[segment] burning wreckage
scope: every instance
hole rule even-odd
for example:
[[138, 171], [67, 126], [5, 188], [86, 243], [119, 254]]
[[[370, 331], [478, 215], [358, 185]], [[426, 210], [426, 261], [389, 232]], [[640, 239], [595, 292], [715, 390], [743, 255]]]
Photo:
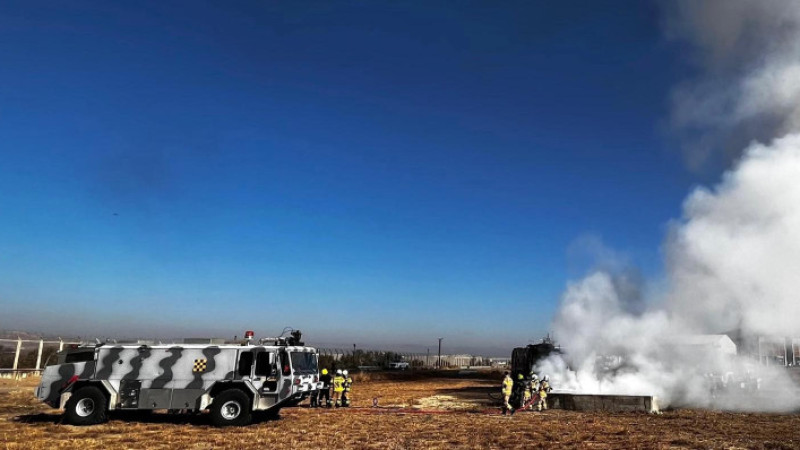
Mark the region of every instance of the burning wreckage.
[[[584, 394], [557, 387], [559, 381], [555, 381], [555, 390], [548, 395], [548, 401], [551, 408], [584, 411], [604, 411], [615, 412], [642, 411], [654, 413], [660, 412], [656, 397], [651, 395]], [[562, 349], [548, 336], [539, 343], [513, 349], [511, 359], [511, 369], [512, 379], [516, 379], [520, 376], [527, 377], [539, 370], [539, 364], [549, 358], [561, 358], [563, 354]]]
[[[736, 352], [738, 347], [728, 335], [720, 334], [676, 336], [665, 338], [654, 352], [661, 354], [664, 360], [681, 367], [686, 373], [682, 383], [664, 388], [670, 393], [668, 406], [705, 407], [717, 409], [763, 409], [763, 404], [778, 395], [787, 398], [797, 397], [797, 387], [793, 384], [779, 393], [763, 386], [762, 373], [782, 378], [786, 374], [758, 364], [764, 359], [763, 355]], [[637, 380], [642, 376], [636, 362], [625, 356], [595, 354], [589, 377], [568, 365], [569, 356], [549, 336], [540, 343], [516, 348], [512, 351], [511, 363], [512, 378], [527, 377], [532, 373], [551, 374], [555, 390], [547, 396], [552, 408], [585, 411], [603, 411], [616, 412], [639, 411], [658, 413], [663, 406], [655, 392], [643, 392]], [[593, 380], [593, 385], [587, 385], [586, 378]]]

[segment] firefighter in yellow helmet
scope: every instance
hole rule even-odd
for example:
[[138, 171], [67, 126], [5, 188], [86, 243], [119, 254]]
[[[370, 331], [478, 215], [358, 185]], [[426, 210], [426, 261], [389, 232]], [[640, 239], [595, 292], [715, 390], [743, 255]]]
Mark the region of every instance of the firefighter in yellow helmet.
[[318, 397], [317, 406], [322, 407], [331, 407], [331, 398], [330, 393], [332, 378], [327, 369], [323, 368], [319, 379], [321, 385], [319, 390]]
[[512, 392], [509, 403], [511, 407], [511, 414], [513, 415], [516, 410], [518, 410], [524, 406], [524, 398], [525, 388], [526, 384], [524, 375], [520, 372], [513, 381]]
[[344, 379], [342, 397], [342, 407], [349, 407], [351, 400], [351, 392], [353, 380], [349, 375], [347, 370], [343, 370], [343, 377]]
[[337, 407], [341, 406], [341, 402], [342, 394], [344, 390], [344, 386], [345, 378], [343, 377], [343, 373], [341, 369], [338, 369], [333, 379], [333, 396], [334, 406]]
[[502, 382], [502, 388], [501, 392], [503, 397], [503, 401], [504, 403], [502, 412], [504, 416], [509, 411], [513, 412], [513, 411], [509, 403], [509, 400], [512, 393], [513, 381], [510, 375], [510, 372], [506, 371], [504, 374], [504, 378]]
[[551, 389], [549, 382], [549, 376], [544, 375], [539, 385], [539, 389], [538, 393], [539, 395], [539, 400], [537, 406], [538, 411], [547, 410], [547, 402], [546, 398]]

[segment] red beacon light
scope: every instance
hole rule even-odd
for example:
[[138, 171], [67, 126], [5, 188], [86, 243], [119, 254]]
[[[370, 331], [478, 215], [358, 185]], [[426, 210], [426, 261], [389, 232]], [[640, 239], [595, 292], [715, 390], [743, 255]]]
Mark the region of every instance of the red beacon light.
[[251, 341], [254, 337], [254, 331], [250, 330], [247, 330], [244, 336], [246, 340]]

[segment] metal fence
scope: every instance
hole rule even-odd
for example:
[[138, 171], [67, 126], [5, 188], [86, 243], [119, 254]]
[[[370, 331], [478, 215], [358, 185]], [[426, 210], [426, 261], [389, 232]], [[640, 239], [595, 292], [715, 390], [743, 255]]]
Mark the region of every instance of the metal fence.
[[41, 373], [46, 357], [55, 352], [63, 350], [65, 345], [78, 344], [78, 342], [60, 340], [50, 340], [0, 339], [0, 377], [9, 378], [19, 378], [31, 375], [37, 375]]
[[320, 356], [331, 356], [334, 361], [338, 361], [347, 356], [352, 357], [369, 353], [381, 353], [386, 354], [390, 353], [399, 356], [402, 362], [406, 362], [410, 364], [415, 363], [420, 365], [427, 366], [431, 363], [435, 364], [436, 356], [422, 353], [413, 353], [388, 350], [365, 349], [351, 350], [347, 350], [340, 348], [318, 348]]
[[405, 362], [414, 367], [430, 368], [441, 367], [443, 368], [452, 367], [488, 366], [493, 364], [493, 359], [480, 356], [465, 354], [442, 354], [440, 359], [438, 354], [428, 353], [418, 353], [389, 350], [371, 349], [360, 349], [356, 350], [337, 348], [318, 348], [320, 356], [329, 356], [335, 361], [339, 361], [346, 357], [349, 358], [357, 358], [357, 355], [374, 354], [390, 354], [398, 356], [400, 358], [399, 362]]

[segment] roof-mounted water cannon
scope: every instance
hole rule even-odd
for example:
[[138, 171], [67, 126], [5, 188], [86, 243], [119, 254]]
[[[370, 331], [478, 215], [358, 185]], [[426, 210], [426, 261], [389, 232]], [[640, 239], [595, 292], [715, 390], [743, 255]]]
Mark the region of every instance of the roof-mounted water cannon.
[[301, 346], [304, 344], [301, 340], [302, 336], [302, 332], [299, 330], [294, 330], [290, 333], [290, 337], [286, 337], [287, 345], [294, 345]]
[[[283, 330], [280, 336], [276, 337], [271, 337], [261, 338], [259, 341], [261, 345], [267, 344], [285, 346], [301, 346], [305, 344], [301, 341], [302, 337], [302, 332], [299, 330], [294, 330], [288, 327]], [[290, 329], [289, 336], [284, 336]]]

